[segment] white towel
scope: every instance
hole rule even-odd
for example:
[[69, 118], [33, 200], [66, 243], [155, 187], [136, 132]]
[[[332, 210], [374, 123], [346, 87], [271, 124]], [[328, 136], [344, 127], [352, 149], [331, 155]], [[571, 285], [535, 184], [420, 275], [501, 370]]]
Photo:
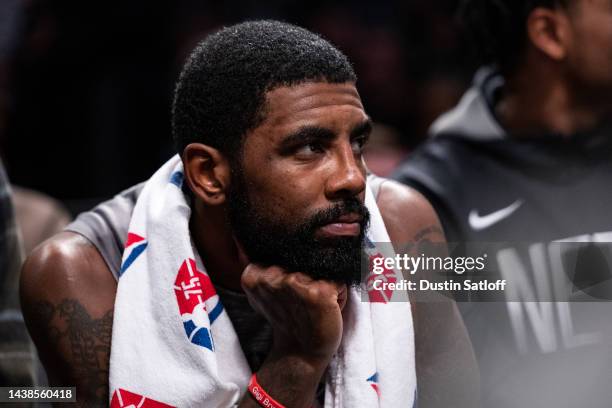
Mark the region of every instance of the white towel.
[[[190, 238], [189, 229], [190, 208], [181, 189], [183, 178], [181, 159], [176, 155], [160, 168], [145, 185], [133, 211], [116, 296], [110, 362], [110, 389], [111, 407], [227, 407], [236, 406], [245, 392], [251, 373], [230, 320], [220, 301]], [[350, 291], [345, 317], [345, 325], [342, 343], [330, 366], [326, 383], [325, 407], [413, 407], [416, 387], [413, 328], [410, 305], [407, 301], [384, 303], [363, 302], [357, 289]], [[389, 241], [372, 193], [367, 189], [366, 204], [371, 214], [371, 226], [367, 236], [368, 243]], [[370, 244], [370, 251], [377, 251]]]

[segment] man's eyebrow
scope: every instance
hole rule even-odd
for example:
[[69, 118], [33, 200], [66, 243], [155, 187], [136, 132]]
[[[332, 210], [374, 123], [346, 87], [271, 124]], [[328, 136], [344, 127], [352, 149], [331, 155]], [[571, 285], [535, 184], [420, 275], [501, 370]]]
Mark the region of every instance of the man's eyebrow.
[[290, 149], [295, 146], [305, 142], [320, 141], [328, 141], [332, 140], [337, 136], [330, 130], [322, 127], [314, 126], [305, 126], [300, 128], [296, 131], [284, 137], [279, 145], [279, 150], [284, 151]]
[[361, 123], [353, 128], [350, 133], [350, 138], [353, 139], [360, 136], [369, 136], [372, 131], [373, 127], [373, 123], [371, 119], [368, 118], [367, 120]]
[[[303, 126], [296, 131], [284, 137], [281, 141], [278, 148], [282, 153], [290, 150], [294, 147], [306, 143], [317, 141], [330, 141], [336, 138], [337, 135], [332, 131], [326, 128], [317, 126]], [[360, 136], [369, 136], [373, 127], [372, 119], [368, 119], [352, 128], [350, 134], [350, 138], [353, 139]]]

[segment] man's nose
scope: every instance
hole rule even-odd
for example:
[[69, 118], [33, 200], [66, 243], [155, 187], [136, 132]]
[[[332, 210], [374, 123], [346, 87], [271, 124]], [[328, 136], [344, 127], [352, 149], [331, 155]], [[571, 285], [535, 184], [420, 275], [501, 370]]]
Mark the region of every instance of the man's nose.
[[361, 155], [355, 155], [350, 143], [338, 150], [334, 158], [335, 163], [326, 184], [326, 194], [328, 199], [332, 200], [340, 198], [351, 197], [358, 195], [364, 191], [366, 183], [365, 172], [365, 168], [362, 162]]

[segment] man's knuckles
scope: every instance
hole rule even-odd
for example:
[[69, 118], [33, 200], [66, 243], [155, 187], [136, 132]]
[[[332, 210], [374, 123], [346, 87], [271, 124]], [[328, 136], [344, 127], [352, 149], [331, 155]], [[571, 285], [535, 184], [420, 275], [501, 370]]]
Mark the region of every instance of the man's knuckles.
[[245, 292], [250, 292], [254, 290], [257, 286], [259, 279], [258, 267], [254, 265], [250, 264], [245, 269], [241, 276], [241, 286]]
[[264, 267], [254, 264], [249, 264], [245, 269], [241, 277], [241, 282], [243, 289], [251, 291], [261, 287], [273, 286], [282, 280], [283, 276], [285, 273], [283, 269], [279, 267]]
[[291, 299], [296, 297], [302, 300], [305, 304], [313, 306], [319, 306], [336, 304], [338, 299], [338, 295], [345, 287], [345, 285], [327, 281], [319, 280], [314, 280], [306, 274], [299, 272], [294, 272], [290, 273], [283, 269], [276, 266], [264, 267], [254, 264], [250, 264], [245, 269], [241, 278], [241, 283], [244, 290], [253, 294], [256, 292], [272, 295], [276, 292], [278, 295], [285, 294], [292, 294]]

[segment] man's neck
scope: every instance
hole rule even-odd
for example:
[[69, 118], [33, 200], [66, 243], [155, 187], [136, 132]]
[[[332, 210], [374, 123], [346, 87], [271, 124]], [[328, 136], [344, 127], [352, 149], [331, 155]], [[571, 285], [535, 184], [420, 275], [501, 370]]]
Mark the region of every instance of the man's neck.
[[190, 221], [190, 230], [193, 240], [208, 274], [214, 284], [236, 291], [242, 291], [240, 280], [243, 271], [248, 264], [248, 260], [236, 242], [228, 222], [225, 210], [219, 207], [205, 207], [199, 200], [195, 199], [192, 210], [192, 215]]
[[546, 62], [538, 64], [531, 62], [524, 64], [530, 68], [520, 69], [506, 80], [502, 96], [495, 109], [498, 117], [502, 124], [511, 134], [532, 136], [540, 132], [548, 134], [552, 133], [569, 136], [580, 131], [588, 130], [598, 125], [609, 110], [609, 105], [605, 106], [601, 103], [580, 97], [567, 79], [561, 73], [559, 67], [550, 62]]

